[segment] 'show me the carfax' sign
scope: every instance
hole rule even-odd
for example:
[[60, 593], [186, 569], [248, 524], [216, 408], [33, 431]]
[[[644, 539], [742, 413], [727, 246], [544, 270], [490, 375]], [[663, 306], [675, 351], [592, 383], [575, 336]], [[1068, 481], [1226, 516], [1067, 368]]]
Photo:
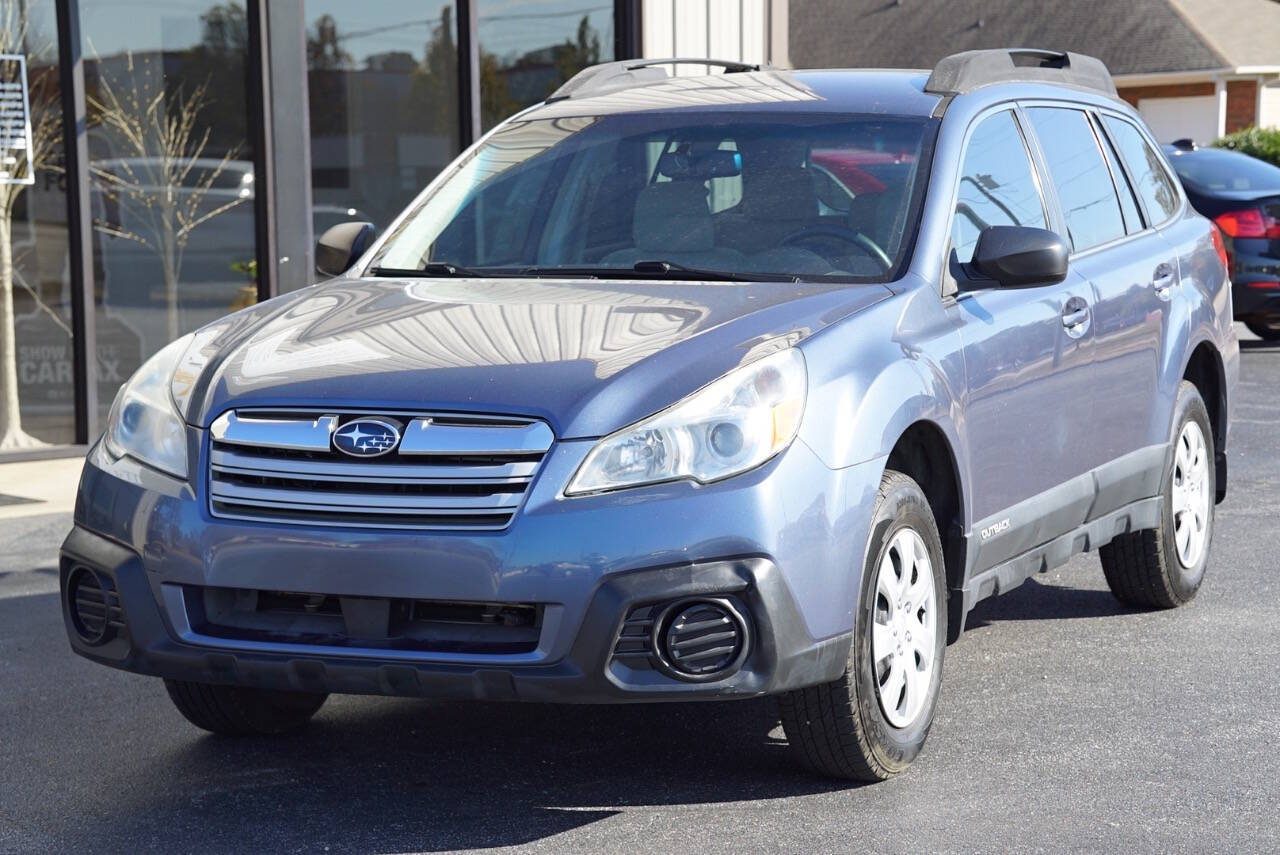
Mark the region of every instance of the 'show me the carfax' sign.
[[0, 184], [34, 184], [34, 176], [28, 155], [32, 146], [32, 140], [25, 56], [13, 54], [0, 54]]

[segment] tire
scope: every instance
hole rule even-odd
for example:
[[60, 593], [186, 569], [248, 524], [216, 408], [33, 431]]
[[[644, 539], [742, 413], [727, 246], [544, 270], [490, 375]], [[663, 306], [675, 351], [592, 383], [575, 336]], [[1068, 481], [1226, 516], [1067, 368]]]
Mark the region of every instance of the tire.
[[[882, 478], [875, 505], [862, 577], [850, 658], [843, 676], [835, 681], [785, 693], [779, 697], [779, 708], [785, 733], [802, 763], [814, 772], [831, 777], [871, 782], [882, 781], [905, 770], [920, 752], [931, 727], [938, 699], [947, 627], [946, 591], [942, 548], [937, 526], [926, 497], [913, 479], [890, 469]], [[903, 544], [914, 544], [916, 560], [896, 578], [907, 580], [896, 607], [884, 593], [895, 583], [894, 568], [902, 567]], [[921, 600], [932, 606], [931, 643], [917, 635], [914, 650], [898, 638], [910, 638], [909, 627], [923, 627]], [[916, 667], [916, 680], [906, 679], [900, 694], [895, 687], [894, 669], [901, 656], [901, 663]], [[920, 673], [926, 655], [933, 657], [927, 675]], [[880, 586], [881, 567], [889, 567], [884, 589]], [[927, 580], [932, 584], [932, 600], [923, 594]], [[910, 595], [920, 598], [914, 605], [905, 602]], [[927, 558], [928, 568], [921, 567], [920, 557]], [[895, 699], [882, 701], [891, 691]], [[881, 655], [888, 644], [890, 654]]]
[[1266, 341], [1280, 341], [1280, 320], [1274, 319], [1270, 320], [1258, 320], [1246, 321], [1245, 325], [1253, 334]]
[[325, 702], [328, 695], [219, 685], [166, 679], [165, 684], [168, 694], [180, 713], [193, 725], [216, 734], [238, 736], [279, 734], [294, 730], [306, 724]]
[[[1213, 434], [1207, 409], [1196, 387], [1184, 380], [1179, 387], [1168, 454], [1162, 477], [1160, 520], [1158, 527], [1120, 535], [1098, 551], [1109, 588], [1120, 602], [1139, 608], [1165, 609], [1180, 606], [1194, 598], [1203, 580], [1212, 539], [1216, 490]], [[1203, 442], [1199, 458], [1187, 465], [1188, 437], [1193, 445], [1197, 433]], [[1192, 541], [1183, 539], [1198, 537], [1198, 545], [1190, 549]]]

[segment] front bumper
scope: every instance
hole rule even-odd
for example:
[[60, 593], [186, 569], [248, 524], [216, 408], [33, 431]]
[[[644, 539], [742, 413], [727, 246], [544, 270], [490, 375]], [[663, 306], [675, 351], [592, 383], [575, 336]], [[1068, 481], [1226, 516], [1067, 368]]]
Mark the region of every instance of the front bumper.
[[[193, 487], [96, 448], [89, 454], [77, 504], [76, 525], [61, 550], [64, 615], [74, 651], [102, 664], [166, 678], [303, 691], [453, 698], [597, 703], [757, 696], [836, 679], [847, 663], [859, 569], [856, 560], [867, 537], [848, 505], [867, 507], [879, 478], [879, 462], [832, 472], [801, 443], [756, 472], [704, 488], [684, 484], [564, 501], [555, 486], [579, 463], [587, 443], [560, 443], [544, 468], [516, 522], [506, 531], [494, 533], [359, 531], [229, 521], [213, 518]], [[516, 654], [406, 653], [213, 638], [202, 633], [183, 608], [184, 587], [265, 588], [353, 597], [393, 597], [546, 604], [538, 649]], [[691, 683], [614, 656], [617, 639], [634, 608], [693, 596], [727, 596], [742, 605], [750, 631], [748, 652], [741, 665], [721, 679]], [[88, 644], [76, 631], [66, 599], [68, 574], [77, 566], [90, 567], [116, 589], [121, 629], [104, 643]]]

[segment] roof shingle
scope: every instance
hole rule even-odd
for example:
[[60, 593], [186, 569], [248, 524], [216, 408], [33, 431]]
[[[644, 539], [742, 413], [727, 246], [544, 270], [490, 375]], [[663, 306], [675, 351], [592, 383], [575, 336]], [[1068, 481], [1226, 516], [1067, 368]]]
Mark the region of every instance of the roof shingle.
[[789, 59], [796, 68], [843, 67], [886, 67], [931, 68], [941, 57], [964, 50], [1003, 47], [1029, 47], [1080, 52], [1102, 58], [1113, 74], [1143, 73], [1225, 68], [1230, 61], [1167, 0], [909, 0], [789, 0]]

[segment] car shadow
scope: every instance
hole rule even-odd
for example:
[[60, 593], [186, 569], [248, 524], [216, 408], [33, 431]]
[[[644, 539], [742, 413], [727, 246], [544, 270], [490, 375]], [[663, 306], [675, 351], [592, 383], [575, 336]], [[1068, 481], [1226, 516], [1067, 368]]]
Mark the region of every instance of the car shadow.
[[[626, 808], [773, 799], [845, 789], [854, 785], [813, 777], [797, 767], [782, 736], [771, 699], [693, 704], [602, 706], [436, 702], [342, 697], [332, 699], [308, 728], [296, 734], [275, 739], [234, 739], [199, 734], [173, 716], [172, 726], [189, 735], [179, 747], [141, 764], [130, 780], [112, 782], [117, 795], [103, 840], [140, 840], [161, 832], [171, 850], [211, 847], [220, 851], [278, 849], [320, 850], [438, 851], [525, 845], [614, 816]], [[280, 830], [277, 845], [258, 836], [267, 828]]]
[[1107, 590], [1075, 588], [1046, 584], [1031, 577], [1013, 591], [980, 602], [969, 614], [965, 624], [966, 631], [1008, 621], [1057, 620], [1106, 617], [1132, 614], [1138, 611], [1122, 604]]

